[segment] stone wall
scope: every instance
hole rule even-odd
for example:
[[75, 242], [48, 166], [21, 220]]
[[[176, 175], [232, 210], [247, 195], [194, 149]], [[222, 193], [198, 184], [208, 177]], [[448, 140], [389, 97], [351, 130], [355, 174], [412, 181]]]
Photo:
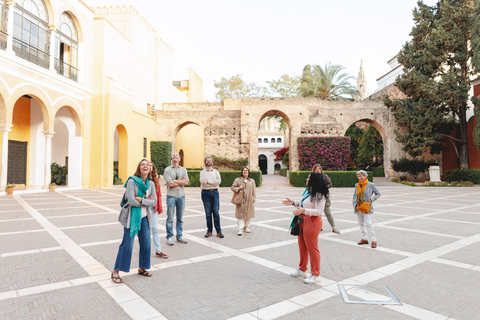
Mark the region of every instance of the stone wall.
[[260, 122], [264, 117], [273, 115], [280, 116], [286, 120], [289, 129], [284, 141], [290, 144], [290, 170], [298, 170], [297, 137], [314, 136], [343, 136], [350, 125], [358, 121], [362, 121], [372, 124], [381, 134], [384, 144], [384, 164], [387, 171], [390, 166], [390, 159], [398, 158], [404, 155], [399, 144], [395, 140], [394, 130], [396, 127], [392, 113], [381, 101], [365, 100], [352, 102], [346, 101], [329, 101], [312, 98], [291, 97], [287, 98], [258, 98], [228, 99], [221, 103], [199, 103], [163, 104], [163, 111], [157, 111], [157, 125], [156, 136], [158, 140], [168, 140], [175, 144], [175, 135], [182, 127], [190, 123], [195, 123], [205, 130], [205, 155], [214, 155], [234, 159], [249, 157], [249, 167], [253, 170], [258, 170], [258, 140]]

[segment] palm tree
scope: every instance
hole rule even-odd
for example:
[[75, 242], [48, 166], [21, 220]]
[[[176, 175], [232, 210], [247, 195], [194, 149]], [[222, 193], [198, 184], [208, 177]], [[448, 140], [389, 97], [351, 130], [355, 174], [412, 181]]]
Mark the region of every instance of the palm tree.
[[307, 64], [304, 68], [301, 80], [301, 84], [299, 90], [299, 95], [305, 97], [315, 97], [328, 100], [336, 100], [355, 99], [359, 97], [359, 94], [355, 87], [348, 81], [356, 78], [344, 72], [345, 68], [340, 65], [332, 65], [330, 62], [326, 63], [324, 68], [318, 65], [311, 66]]

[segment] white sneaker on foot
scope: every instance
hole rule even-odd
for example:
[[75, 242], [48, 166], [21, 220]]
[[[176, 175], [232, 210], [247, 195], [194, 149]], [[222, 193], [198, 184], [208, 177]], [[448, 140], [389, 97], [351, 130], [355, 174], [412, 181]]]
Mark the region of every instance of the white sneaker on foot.
[[173, 240], [172, 238], [169, 238], [166, 240], [166, 244], [170, 246], [173, 246], [174, 245]]
[[315, 275], [311, 275], [310, 277], [304, 280], [304, 283], [308, 284], [312, 284], [320, 281], [320, 277]]
[[177, 240], [177, 242], [185, 244], [189, 243], [188, 242], [188, 241], [182, 237], [178, 237]]
[[238, 236], [242, 236], [243, 233], [242, 230], [239, 230], [237, 233]]
[[247, 227], [249, 226], [245, 227], [245, 231], [246, 233], [250, 233], [251, 232], [249, 227]]
[[290, 272], [290, 276], [294, 277], [298, 277], [307, 278], [308, 277], [308, 273], [306, 271], [302, 271], [298, 269], [296, 270], [291, 273]]

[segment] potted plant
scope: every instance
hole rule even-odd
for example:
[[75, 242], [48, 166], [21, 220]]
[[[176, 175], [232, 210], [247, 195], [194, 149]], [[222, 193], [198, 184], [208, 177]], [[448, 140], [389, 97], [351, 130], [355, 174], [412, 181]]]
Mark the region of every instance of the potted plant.
[[7, 194], [13, 194], [14, 189], [15, 185], [11, 183], [7, 183], [6, 186], [6, 190]]
[[53, 182], [49, 184], [49, 191], [53, 192], [54, 190], [55, 192], [55, 188], [56, 184], [57, 183]]

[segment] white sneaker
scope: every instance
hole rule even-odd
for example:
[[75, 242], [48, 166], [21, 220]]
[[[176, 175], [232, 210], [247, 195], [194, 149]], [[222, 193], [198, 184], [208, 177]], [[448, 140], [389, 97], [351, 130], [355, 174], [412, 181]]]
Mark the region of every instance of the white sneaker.
[[242, 230], [239, 230], [237, 233], [238, 236], [242, 236], [243, 233]]
[[298, 269], [297, 269], [291, 273], [290, 272], [290, 276], [295, 277], [299, 277], [306, 278], [308, 277], [308, 273], [306, 271], [302, 271]]
[[173, 246], [174, 245], [173, 240], [172, 238], [169, 238], [166, 240], [166, 244], [170, 246]]
[[311, 275], [310, 277], [304, 280], [304, 283], [308, 284], [312, 284], [320, 281], [320, 277], [315, 275]]
[[188, 242], [188, 241], [182, 237], [178, 237], [177, 240], [177, 242], [185, 244], [189, 243]]
[[249, 227], [247, 227], [249, 226], [245, 227], [245, 231], [246, 233], [250, 233], [251, 232]]

